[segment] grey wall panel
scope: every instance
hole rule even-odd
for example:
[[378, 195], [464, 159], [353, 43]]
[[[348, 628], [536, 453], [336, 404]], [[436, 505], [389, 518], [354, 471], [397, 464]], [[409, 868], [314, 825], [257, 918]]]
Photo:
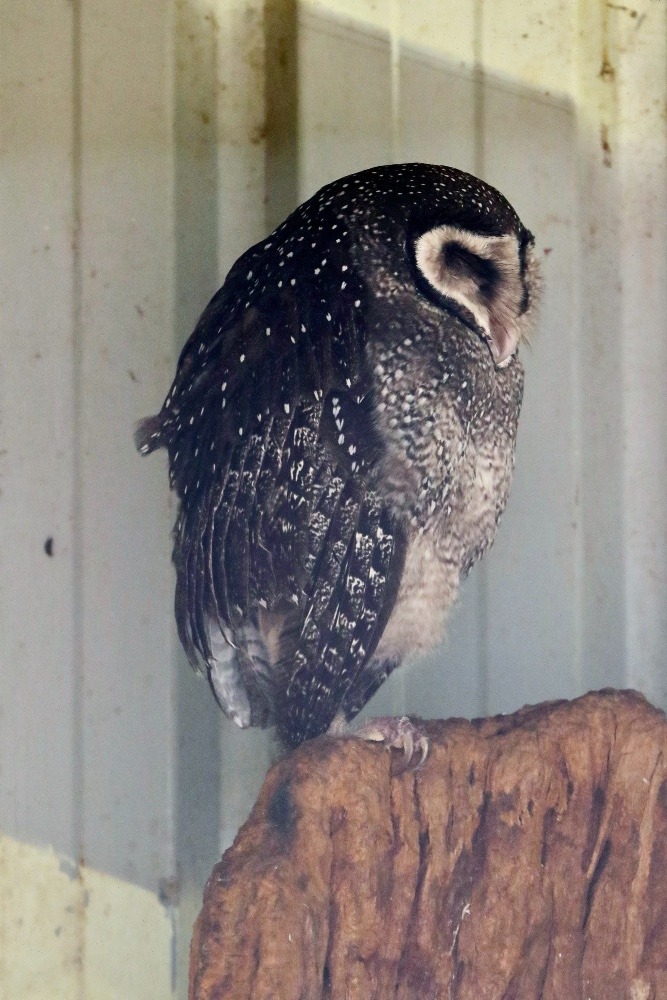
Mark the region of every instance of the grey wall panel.
[[174, 367], [174, 353], [170, 338], [173, 304], [173, 160], [171, 121], [171, 14], [160, 2], [108, 4], [87, 2], [80, 9], [79, 242], [80, 318], [76, 334], [80, 356], [80, 426], [77, 513], [80, 540], [81, 694], [83, 773], [82, 798], [82, 849], [88, 864], [154, 888], [173, 871], [172, 800], [174, 740], [174, 691], [171, 601], [173, 582], [169, 561], [169, 534], [173, 515], [165, 488], [165, 458], [142, 463], [133, 447], [132, 430]]
[[621, 86], [620, 140], [612, 134], [612, 162], [617, 164], [622, 187], [619, 255], [622, 278], [621, 290], [624, 411], [624, 471], [623, 508], [625, 535], [626, 681], [646, 693], [653, 701], [667, 708], [667, 406], [665, 388], [667, 381], [667, 166], [667, 125], [665, 91], [667, 56], [667, 4], [649, 4], [640, 11], [648, 34], [641, 38], [621, 22], [624, 29], [619, 41], [618, 63]]
[[168, 11], [160, 4], [143, 4], [141, 11], [90, 5], [22, 5], [14, 18], [3, 8], [4, 125], [2, 204], [4, 242], [3, 279], [3, 446], [6, 464], [2, 556], [3, 655], [1, 748], [2, 828], [24, 840], [50, 844], [71, 857], [154, 888], [172, 872], [173, 675], [169, 533], [171, 521], [163, 461], [141, 465], [132, 443], [132, 427], [172, 371], [172, 164]]
[[369, 31], [359, 31], [321, 15], [302, 13], [299, 20], [299, 164], [299, 197], [302, 201], [324, 184], [346, 174], [391, 160], [391, 66], [389, 45], [386, 36]]
[[486, 568], [488, 585], [488, 618], [485, 625], [489, 675], [488, 711], [510, 711], [524, 703], [581, 693], [578, 622], [578, 567], [580, 531], [577, 521], [577, 489], [581, 473], [576, 435], [578, 399], [574, 383], [580, 329], [576, 312], [577, 281], [577, 146], [574, 108], [525, 92], [499, 86], [485, 88], [482, 122], [484, 174], [504, 191], [535, 234], [544, 272], [540, 325], [532, 346], [521, 351], [526, 371], [526, 386], [517, 451], [515, 484], [499, 536]]
[[0, 42], [0, 232], [0, 335], [2, 346], [0, 390], [0, 827], [11, 835], [39, 843], [52, 843], [73, 857], [78, 851], [75, 811], [78, 765], [75, 758], [76, 704], [73, 563], [76, 540], [73, 487], [76, 445], [72, 319], [75, 306], [73, 176], [74, 93], [72, 11], [34, 3], [4, 6]]

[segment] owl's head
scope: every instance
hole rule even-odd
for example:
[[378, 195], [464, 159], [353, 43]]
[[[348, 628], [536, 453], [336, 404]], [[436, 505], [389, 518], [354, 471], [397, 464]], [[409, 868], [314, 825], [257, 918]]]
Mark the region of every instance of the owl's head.
[[454, 168], [430, 164], [410, 163], [380, 167], [343, 179], [364, 190], [363, 206], [353, 208], [351, 222], [361, 234], [362, 250], [372, 249], [375, 264], [381, 264], [399, 280], [415, 282], [418, 292], [437, 308], [454, 311], [486, 341], [497, 367], [506, 366], [522, 339], [527, 341], [535, 325], [541, 278], [533, 237], [504, 196], [482, 180]]

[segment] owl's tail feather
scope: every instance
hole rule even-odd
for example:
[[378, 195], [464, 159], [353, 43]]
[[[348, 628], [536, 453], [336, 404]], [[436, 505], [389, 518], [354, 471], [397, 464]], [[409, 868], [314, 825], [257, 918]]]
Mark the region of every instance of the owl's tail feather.
[[166, 444], [164, 436], [164, 424], [162, 415], [161, 413], [141, 419], [135, 428], [134, 437], [135, 444], [139, 452], [144, 455], [150, 453]]

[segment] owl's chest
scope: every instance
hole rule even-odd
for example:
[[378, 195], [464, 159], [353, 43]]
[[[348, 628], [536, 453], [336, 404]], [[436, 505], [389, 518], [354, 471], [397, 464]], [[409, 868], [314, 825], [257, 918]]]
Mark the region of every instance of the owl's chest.
[[455, 532], [461, 570], [464, 575], [493, 542], [501, 515], [506, 505], [511, 481], [514, 462], [514, 439], [501, 433], [496, 436], [488, 436], [478, 442], [472, 435], [466, 453], [465, 467], [461, 479], [455, 522], [458, 526]]
[[487, 345], [454, 315], [437, 323], [429, 311], [411, 324], [402, 319], [400, 341], [393, 328], [373, 350], [377, 406], [376, 421], [385, 452], [377, 470], [386, 500], [409, 522], [412, 530], [432, 536], [439, 560], [458, 566], [464, 573], [491, 543], [508, 494], [513, 465], [515, 439], [523, 385], [523, 370], [516, 357], [503, 369], [496, 368]]

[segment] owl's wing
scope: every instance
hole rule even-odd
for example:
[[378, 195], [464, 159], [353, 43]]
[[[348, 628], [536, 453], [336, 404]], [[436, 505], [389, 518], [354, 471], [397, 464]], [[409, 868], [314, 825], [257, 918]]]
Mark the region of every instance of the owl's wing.
[[175, 531], [174, 560], [177, 569], [176, 614], [180, 638], [192, 662], [211, 659], [211, 622], [242, 652], [249, 632], [260, 632], [271, 661], [266, 670], [252, 671], [248, 657], [246, 683], [266, 703], [284, 739], [293, 744], [327, 729], [347, 690], [372, 655], [394, 603], [400, 579], [405, 544], [403, 530], [369, 482], [382, 447], [372, 421], [372, 379], [365, 347], [358, 288], [330, 298], [319, 294], [316, 284], [308, 297], [280, 289], [240, 308], [234, 274], [248, 265], [242, 258], [203, 315], [181, 356], [175, 381], [160, 414], [141, 424], [136, 440], [144, 453], [165, 444], [169, 450], [171, 481], [182, 501]]
[[397, 523], [374, 491], [361, 489], [349, 479], [337, 492], [337, 503], [317, 555], [318, 565], [309, 590], [306, 614], [301, 625], [286, 688], [279, 695], [276, 715], [280, 734], [287, 742], [296, 743], [325, 731], [343, 706], [346, 695], [359, 680], [374, 652], [395, 602], [404, 562], [405, 536], [401, 525]]

